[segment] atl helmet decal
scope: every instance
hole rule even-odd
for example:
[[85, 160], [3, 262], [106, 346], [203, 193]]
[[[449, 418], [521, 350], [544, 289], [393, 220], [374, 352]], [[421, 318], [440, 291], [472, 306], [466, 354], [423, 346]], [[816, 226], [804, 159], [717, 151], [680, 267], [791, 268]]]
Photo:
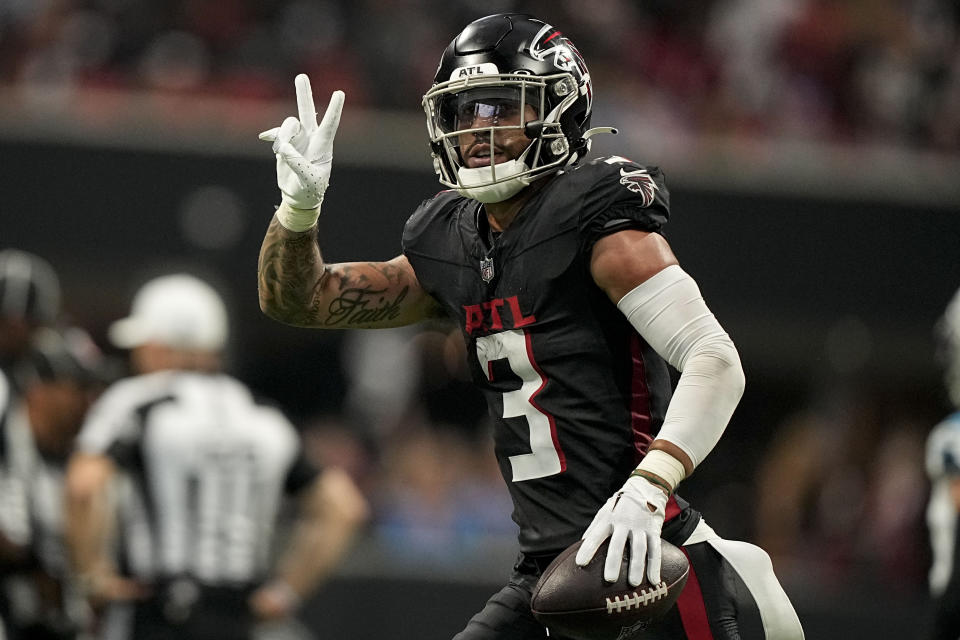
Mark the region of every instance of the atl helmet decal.
[[552, 54], [554, 66], [560, 70], [571, 73], [578, 84], [584, 83], [587, 101], [587, 113], [592, 112], [592, 96], [590, 79], [588, 70], [582, 56], [574, 44], [559, 31], [545, 23], [531, 43], [529, 50], [530, 56], [539, 61], [544, 61]]
[[641, 194], [643, 198], [643, 206], [648, 207], [654, 202], [655, 194], [659, 188], [649, 173], [647, 169], [628, 170], [623, 167], [620, 171], [621, 178], [619, 182], [627, 187], [627, 189], [635, 193]]

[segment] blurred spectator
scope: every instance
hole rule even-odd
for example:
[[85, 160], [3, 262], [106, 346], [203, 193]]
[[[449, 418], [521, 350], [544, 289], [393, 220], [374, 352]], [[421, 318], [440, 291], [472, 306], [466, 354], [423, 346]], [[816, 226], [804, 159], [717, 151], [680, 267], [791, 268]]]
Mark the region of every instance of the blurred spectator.
[[513, 543], [518, 529], [508, 515], [512, 509], [508, 493], [504, 490], [489, 434], [490, 423], [483, 399], [469, 381], [464, 343], [457, 328], [444, 321], [373, 332], [352, 332], [344, 339], [343, 364], [350, 388], [344, 402], [344, 425], [329, 418], [314, 422], [305, 432], [307, 447], [318, 460], [354, 469], [353, 477], [368, 491], [374, 506], [374, 537], [392, 551], [390, 558], [400, 566], [449, 570], [469, 558], [482, 557], [490, 544]]
[[480, 438], [490, 427], [488, 410], [482, 396], [473, 385], [467, 363], [466, 347], [459, 328], [447, 322], [441, 322], [431, 326], [424, 326], [416, 338], [416, 345], [419, 352], [420, 384], [417, 395], [420, 403], [422, 416], [428, 423], [444, 425], [448, 430], [455, 430], [468, 441]]
[[354, 427], [364, 434], [383, 438], [411, 424], [444, 424], [471, 439], [484, 426], [488, 414], [484, 401], [471, 382], [466, 363], [466, 352], [460, 330], [447, 321], [441, 320], [410, 327], [401, 327], [375, 332], [351, 332], [344, 337], [341, 355], [342, 367], [347, 379], [348, 391], [344, 401], [344, 413]]
[[461, 431], [449, 425], [414, 427], [385, 441], [382, 477], [377, 493], [375, 531], [387, 547], [395, 550], [397, 562], [413, 566], [453, 566], [477, 554], [491, 538], [512, 539], [517, 535], [517, 525], [507, 516], [512, 510], [510, 498], [502, 484], [489, 436], [479, 437], [474, 441], [467, 439]]
[[[111, 342], [129, 350], [136, 375], [112, 384], [88, 416], [71, 459], [67, 479], [67, 514], [71, 559], [92, 605], [112, 604], [105, 622], [107, 633], [117, 633], [122, 623], [123, 603], [133, 603], [131, 628], [118, 637], [188, 640], [209, 638], [248, 639], [259, 624], [292, 620], [298, 606], [339, 561], [367, 514], [367, 503], [347, 474], [332, 466], [320, 470], [305, 458], [296, 430], [279, 411], [256, 402], [245, 385], [219, 371], [228, 328], [226, 308], [217, 292], [205, 282], [183, 273], [151, 279], [134, 297], [131, 315], [110, 325]], [[118, 517], [107, 505], [113, 480], [122, 480], [122, 554], [119, 562], [106, 554], [109, 530]], [[277, 520], [284, 497], [295, 497], [297, 508], [291, 536], [280, 545], [279, 558], [273, 558]]]
[[788, 418], [774, 430], [775, 437], [758, 470], [756, 484], [758, 488], [756, 539], [763, 544], [788, 582], [802, 582], [829, 590], [859, 583], [887, 584], [904, 593], [913, 592], [921, 581], [923, 563], [921, 513], [926, 491], [922, 474], [922, 426], [910, 417], [909, 403], [900, 403], [892, 394], [862, 389], [855, 390], [840, 384]]
[[[416, 394], [420, 384], [420, 364], [414, 339], [418, 330], [407, 327], [401, 327], [381, 332], [357, 332], [345, 339], [341, 354], [343, 370], [347, 380], [348, 390], [344, 403], [345, 412], [360, 431], [368, 435], [385, 436], [400, 426], [419, 402]], [[405, 375], [398, 375], [401, 370]]]
[[302, 434], [304, 449], [308, 458], [322, 466], [330, 466], [343, 469], [365, 493], [369, 492], [374, 481], [379, 472], [376, 447], [376, 440], [360, 432], [346, 421], [335, 415], [325, 415], [316, 417], [306, 422]]

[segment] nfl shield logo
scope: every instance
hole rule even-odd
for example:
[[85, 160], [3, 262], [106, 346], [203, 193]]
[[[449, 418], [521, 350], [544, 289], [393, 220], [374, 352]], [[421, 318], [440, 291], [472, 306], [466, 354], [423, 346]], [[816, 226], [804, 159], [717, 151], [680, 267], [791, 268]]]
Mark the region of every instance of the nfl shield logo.
[[485, 258], [480, 261], [480, 270], [481, 276], [484, 282], [488, 283], [494, 278], [494, 267], [492, 258]]

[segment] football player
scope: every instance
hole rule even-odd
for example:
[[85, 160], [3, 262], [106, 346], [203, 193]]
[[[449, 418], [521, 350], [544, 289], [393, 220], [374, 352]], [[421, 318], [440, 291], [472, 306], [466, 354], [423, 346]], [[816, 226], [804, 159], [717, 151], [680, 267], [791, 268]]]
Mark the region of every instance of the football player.
[[32, 335], [39, 328], [52, 326], [59, 317], [61, 293], [59, 279], [53, 268], [46, 260], [35, 254], [17, 249], [5, 249], [0, 252], [0, 370], [8, 374], [8, 382], [13, 383], [15, 376], [10, 376], [10, 370], [17, 361], [29, 353]]
[[[332, 147], [345, 95], [336, 90], [319, 125], [307, 76], [295, 78], [299, 115], [260, 135], [272, 143], [282, 201], [264, 237], [259, 259], [259, 294], [262, 311], [287, 324], [320, 328], [370, 328], [399, 326], [438, 316], [452, 317], [463, 331], [474, 380], [486, 398], [495, 422], [496, 453], [515, 506], [521, 553], [511, 579], [466, 626], [459, 640], [544, 638], [548, 632], [530, 614], [529, 601], [540, 572], [563, 549], [583, 537], [577, 562], [585, 565], [608, 538], [604, 576], [616, 581], [625, 549], [629, 549], [629, 583], [660, 582], [660, 538], [684, 547], [692, 563], [691, 577], [675, 608], [645, 632], [644, 638], [739, 638], [748, 607], [736, 601], [736, 591], [751, 595], [767, 638], [802, 638], [801, 626], [762, 549], [720, 538], [675, 490], [715, 446], [739, 400], [745, 383], [737, 351], [660, 233], [669, 218], [669, 195], [660, 169], [617, 156], [586, 160], [592, 136], [611, 128], [590, 128], [594, 91], [585, 62], [572, 41], [555, 28], [529, 15], [497, 14], [472, 22], [446, 47], [433, 83], [423, 100], [435, 169], [446, 190], [422, 203], [405, 224], [401, 255], [387, 262], [327, 264], [318, 249], [316, 222], [331, 173]], [[682, 372], [673, 394], [667, 364]]]
[[67, 562], [63, 523], [63, 480], [65, 463], [88, 408], [109, 380], [109, 364], [86, 331], [77, 327], [59, 329], [43, 328], [34, 332], [30, 352], [19, 362], [15, 372], [23, 400], [4, 418], [7, 429], [15, 429], [24, 434], [28, 447], [25, 466], [18, 470], [25, 488], [29, 521], [29, 546], [33, 561], [9, 584], [12, 601], [16, 604], [11, 613], [11, 638], [29, 638], [33, 640], [63, 640], [80, 637], [88, 619], [86, 607], [77, 590]]
[[[931, 484], [931, 490], [926, 516], [931, 538], [932, 563], [929, 575], [929, 587], [934, 600], [934, 614], [929, 639], [934, 640], [953, 640], [960, 636], [960, 572], [957, 561], [957, 518], [960, 511], [960, 410], [947, 417], [932, 430], [927, 441], [926, 465]], [[960, 290], [957, 290], [938, 326], [943, 342], [946, 370], [946, 385], [949, 397], [954, 406], [960, 409]]]

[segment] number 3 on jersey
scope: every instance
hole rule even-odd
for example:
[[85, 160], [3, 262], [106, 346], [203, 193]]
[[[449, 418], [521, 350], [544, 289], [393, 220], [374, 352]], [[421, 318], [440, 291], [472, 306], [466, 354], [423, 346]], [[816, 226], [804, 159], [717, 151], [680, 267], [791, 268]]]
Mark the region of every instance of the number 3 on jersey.
[[516, 482], [549, 476], [559, 473], [565, 469], [565, 459], [556, 437], [556, 428], [553, 416], [543, 411], [536, 403], [536, 397], [546, 384], [546, 380], [535, 364], [532, 353], [529, 336], [522, 330], [511, 330], [476, 338], [476, 347], [479, 363], [492, 382], [492, 371], [489, 364], [495, 360], [506, 359], [512, 372], [522, 380], [521, 388], [502, 394], [503, 418], [524, 417], [529, 427], [529, 442], [531, 453], [509, 456], [512, 471], [512, 480]]

